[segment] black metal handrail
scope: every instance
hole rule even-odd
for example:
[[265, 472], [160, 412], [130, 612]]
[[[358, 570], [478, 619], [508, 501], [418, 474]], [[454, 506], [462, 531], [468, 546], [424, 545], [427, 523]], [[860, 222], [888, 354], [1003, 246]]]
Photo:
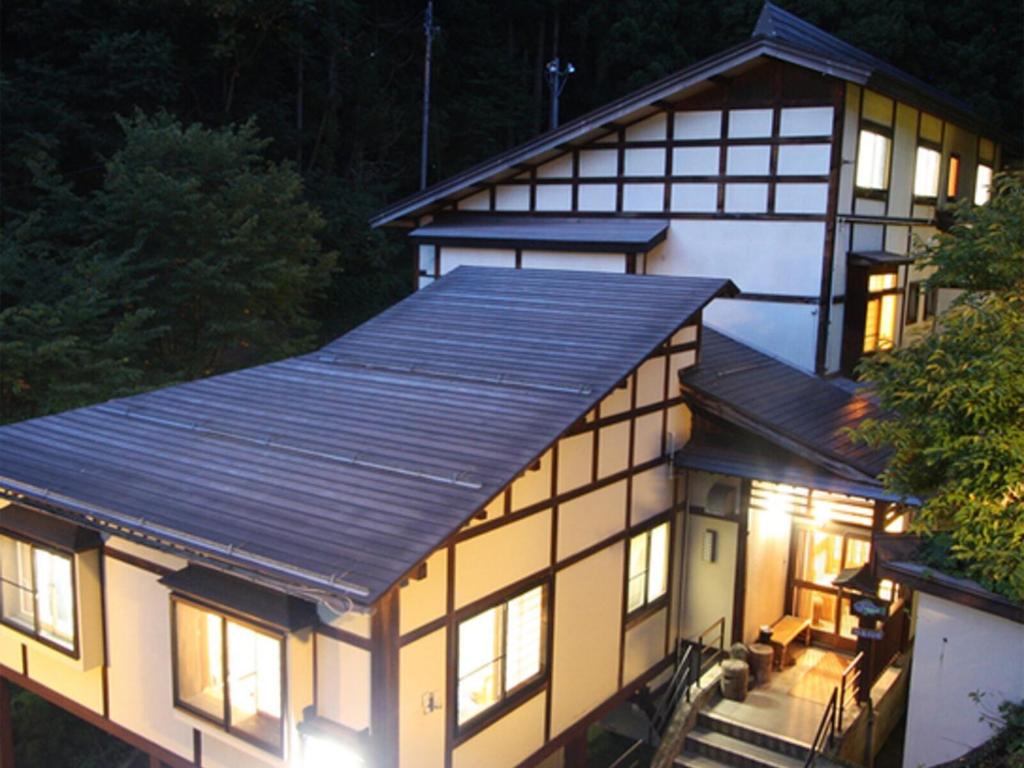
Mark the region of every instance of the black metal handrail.
[[833, 746], [836, 733], [839, 685], [833, 690], [819, 724], [814, 740], [809, 749], [804, 768], [812, 768], [819, 754], [823, 754], [826, 749], [831, 750]]
[[864, 653], [860, 651], [851, 661], [843, 671], [839, 691], [838, 716], [838, 732], [841, 736], [843, 729], [843, 721], [846, 704], [857, 695], [855, 686], [858, 685], [863, 675], [863, 667]]
[[[607, 768], [626, 768], [627, 761], [634, 757], [637, 752], [643, 747], [644, 743], [641, 739], [634, 743]], [[633, 768], [639, 763], [635, 762], [630, 762], [628, 768]]]
[[681, 698], [685, 697], [689, 701], [691, 685], [699, 679], [699, 656], [694, 654], [694, 646], [683, 639], [677, 643], [673, 674], [669, 682], [664, 695], [658, 705], [650, 721], [651, 735], [652, 742], [661, 737]]

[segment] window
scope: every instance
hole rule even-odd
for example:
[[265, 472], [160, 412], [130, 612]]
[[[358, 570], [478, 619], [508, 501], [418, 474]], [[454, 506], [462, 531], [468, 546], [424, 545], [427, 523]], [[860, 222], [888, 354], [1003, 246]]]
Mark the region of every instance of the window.
[[922, 319], [927, 320], [933, 317], [937, 314], [938, 302], [938, 289], [933, 287], [928, 289], [925, 294], [924, 310]]
[[42, 546], [2, 535], [0, 539], [0, 615], [4, 623], [62, 650], [77, 655], [75, 585], [72, 555], [60, 553]]
[[905, 321], [906, 325], [912, 325], [918, 322], [920, 298], [920, 281], [909, 282], [908, 288]]
[[941, 153], [926, 146], [918, 146], [916, 156], [914, 190], [914, 197], [933, 199], [938, 197]]
[[979, 164], [977, 170], [974, 199], [975, 205], [983, 205], [987, 203], [991, 196], [991, 190], [993, 171], [991, 166]]
[[955, 154], [951, 154], [948, 161], [947, 190], [947, 199], [952, 200], [958, 196], [959, 190], [960, 157]]
[[898, 295], [894, 292], [897, 286], [897, 273], [870, 274], [868, 281], [868, 298], [867, 302], [863, 346], [863, 352], [867, 353], [893, 348], [895, 340]]
[[280, 754], [282, 749], [283, 681], [283, 635], [179, 599], [173, 599], [174, 634], [174, 679], [175, 705], [223, 726], [228, 732]]
[[632, 613], [652, 603], [665, 594], [667, 589], [669, 546], [668, 523], [663, 523], [631, 538], [629, 550], [627, 593], [627, 612]]
[[541, 677], [545, 666], [544, 651], [546, 597], [545, 586], [537, 586], [507, 601], [481, 612], [458, 624], [458, 724], [462, 725], [495, 706], [513, 693]]
[[874, 190], [886, 190], [888, 186], [891, 141], [889, 137], [875, 131], [867, 129], [861, 129], [859, 138], [858, 155], [856, 174], [856, 186], [863, 189]]

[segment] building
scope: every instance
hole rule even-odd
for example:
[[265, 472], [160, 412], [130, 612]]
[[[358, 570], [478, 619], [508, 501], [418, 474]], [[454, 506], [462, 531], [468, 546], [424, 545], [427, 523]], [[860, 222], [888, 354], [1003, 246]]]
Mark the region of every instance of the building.
[[[750, 40], [389, 207], [373, 223], [408, 229], [420, 292], [311, 355], [0, 428], [0, 568], [0, 674], [148, 752], [154, 765], [446, 767], [583, 764], [588, 727], [667, 676], [677, 639], [697, 637], [707, 646], [755, 639], [761, 626], [791, 616], [836, 654], [856, 652], [853, 582], [834, 581], [872, 562], [873, 537], [900, 530], [910, 500], [891, 496], [877, 479], [886, 455], [852, 442], [845, 430], [876, 411], [870, 399], [823, 375], [848, 371], [863, 354], [908, 342], [944, 299], [920, 293], [922, 274], [907, 256], [912, 238], [933, 233], [937, 210], [955, 197], [983, 200], [1001, 152], [995, 136], [955, 100], [767, 3]], [[864, 726], [854, 704], [906, 647], [908, 624], [899, 587], [886, 582], [885, 643], [860, 662], [860, 692], [843, 680], [824, 692], [849, 694], [851, 733]], [[9, 709], [0, 688], [0, 743], [9, 758]], [[814, 733], [824, 709], [817, 703], [798, 724]]]
[[686, 414], [671, 373], [697, 362], [701, 312], [708, 302], [735, 289], [726, 280], [463, 268], [310, 355], [0, 428], [2, 592], [0, 596], [0, 674], [150, 753], [154, 764], [220, 766], [479, 766], [536, 760], [584, 736], [586, 725], [666, 669], [679, 627], [682, 521], [670, 451], [687, 434]]
[[935, 231], [936, 211], [956, 199], [986, 200], [992, 175], [1001, 160], [997, 137], [963, 103], [769, 4], [765, 5], [750, 40], [581, 117], [390, 206], [372, 219], [375, 226], [405, 227], [419, 248], [416, 270], [420, 287], [462, 263], [680, 275], [728, 275], [743, 291], [742, 297], [714, 303], [704, 319], [741, 341], [816, 374], [849, 371], [861, 355], [903, 343], [924, 327], [948, 297], [925, 295], [920, 286], [924, 273], [909, 262], [914, 238], [928, 239]]

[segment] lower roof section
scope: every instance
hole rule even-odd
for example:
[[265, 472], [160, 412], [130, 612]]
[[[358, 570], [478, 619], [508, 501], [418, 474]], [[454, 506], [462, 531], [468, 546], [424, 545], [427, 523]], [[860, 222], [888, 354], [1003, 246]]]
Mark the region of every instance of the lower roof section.
[[461, 267], [317, 352], [0, 428], [0, 493], [89, 526], [136, 537], [139, 543], [174, 547], [213, 566], [219, 564], [370, 604], [396, 584], [492, 499], [659, 346], [717, 296], [736, 293], [728, 280]]
[[802, 371], [776, 358], [752, 348], [721, 332], [706, 326], [703, 330], [699, 364], [682, 372], [681, 379], [686, 396], [698, 406], [836, 474], [858, 482], [873, 483], [885, 468], [889, 453], [856, 441], [849, 431], [868, 418], [879, 418], [882, 414], [876, 403], [864, 394]]
[[577, 250], [590, 252], [635, 253], [647, 252], [666, 238], [670, 222], [661, 219], [627, 218], [619, 216], [574, 218], [545, 216], [508, 216], [487, 214], [462, 213], [439, 215], [434, 221], [412, 231], [408, 237], [417, 242], [440, 245], [555, 250]]

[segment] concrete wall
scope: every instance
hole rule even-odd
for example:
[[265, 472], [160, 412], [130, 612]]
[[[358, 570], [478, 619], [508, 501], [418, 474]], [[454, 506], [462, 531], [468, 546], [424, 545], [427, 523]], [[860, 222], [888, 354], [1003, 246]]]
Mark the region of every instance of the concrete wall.
[[[981, 716], [997, 714], [998, 704], [1007, 699], [1018, 701], [1024, 700], [1024, 625], [919, 591], [916, 595], [916, 621], [903, 766], [909, 768], [934, 765], [954, 759], [990, 738], [994, 732]], [[970, 698], [973, 693], [983, 694], [980, 704]]]

